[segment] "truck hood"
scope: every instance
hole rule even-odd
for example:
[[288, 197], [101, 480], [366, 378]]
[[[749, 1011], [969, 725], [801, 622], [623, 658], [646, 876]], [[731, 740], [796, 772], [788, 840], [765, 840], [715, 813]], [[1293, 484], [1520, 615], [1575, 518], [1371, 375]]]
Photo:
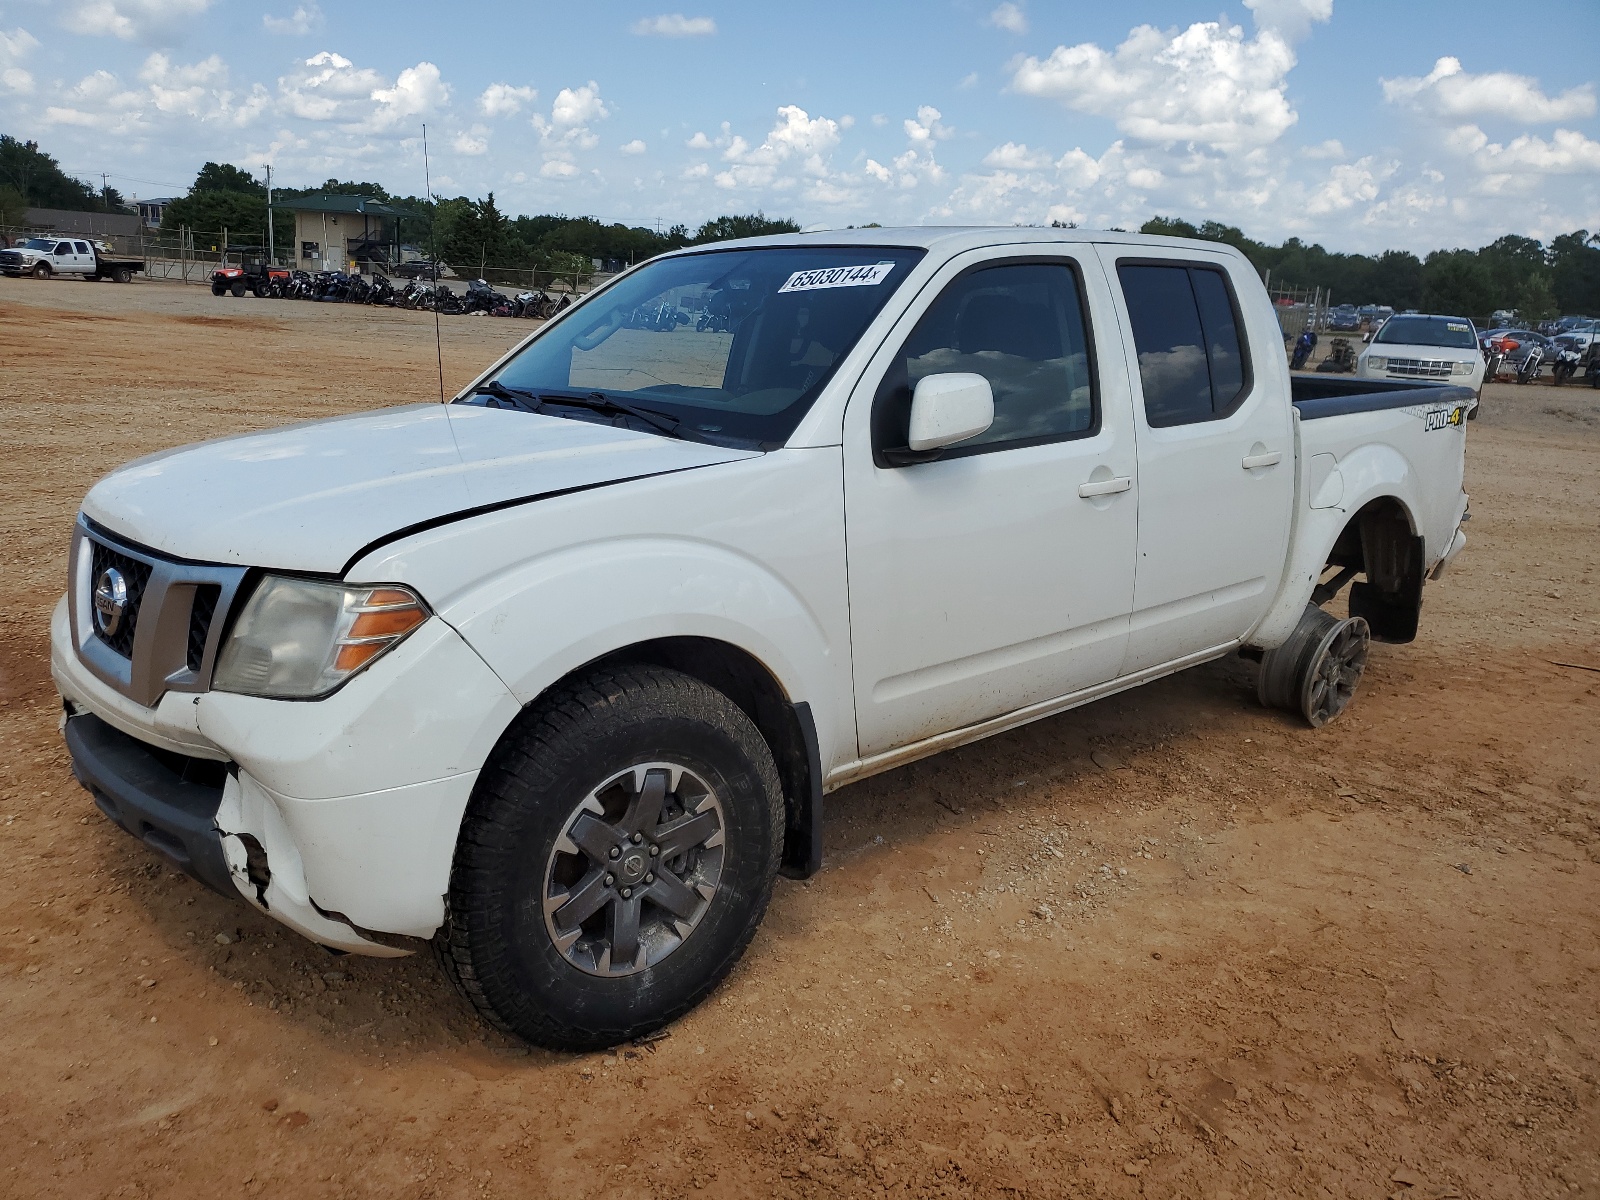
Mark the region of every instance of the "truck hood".
[[396, 533], [478, 511], [618, 482], [752, 457], [760, 452], [710, 446], [586, 421], [472, 406], [423, 404], [292, 426], [183, 447], [131, 462], [98, 481], [84, 501], [83, 514], [109, 531], [161, 553], [196, 561], [339, 574], [361, 549]]

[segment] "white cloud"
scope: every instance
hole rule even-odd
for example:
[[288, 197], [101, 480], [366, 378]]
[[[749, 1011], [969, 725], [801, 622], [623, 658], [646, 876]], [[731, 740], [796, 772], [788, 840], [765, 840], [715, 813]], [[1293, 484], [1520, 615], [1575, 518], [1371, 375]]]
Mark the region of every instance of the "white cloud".
[[1196, 23], [1181, 31], [1162, 31], [1147, 25], [1136, 27], [1113, 53], [1091, 43], [1058, 47], [1044, 60], [1028, 56], [1015, 65], [1011, 87], [1020, 93], [1058, 100], [1070, 109], [1110, 117], [1125, 135], [1147, 143], [1193, 142], [1232, 154], [1275, 142], [1298, 118], [1286, 100], [1287, 74], [1297, 60], [1286, 39], [1270, 28], [1246, 39], [1243, 28], [1219, 22]]
[[888, 168], [871, 158], [867, 158], [864, 170], [868, 175], [882, 183], [887, 184], [891, 182], [893, 178], [892, 172]]
[[1018, 5], [1007, 0], [999, 5], [989, 14], [987, 21], [992, 26], [1018, 35], [1028, 33], [1028, 23], [1025, 13]]
[[777, 121], [760, 145], [752, 147], [742, 136], [733, 136], [722, 156], [731, 166], [716, 175], [717, 186], [727, 189], [742, 187], [794, 186], [792, 176], [779, 176], [778, 167], [798, 157], [803, 171], [818, 178], [827, 176], [826, 155], [839, 143], [840, 123], [827, 117], [813, 118], [799, 106], [787, 105], [777, 109]]
[[685, 144], [689, 149], [702, 151], [712, 149], [714, 144], [703, 131], [697, 131]]
[[1027, 14], [1016, 5], [1008, 0], [989, 14], [989, 24], [997, 29], [1002, 29], [1009, 34], [1027, 34]]
[[1290, 42], [1300, 41], [1310, 34], [1312, 24], [1329, 22], [1333, 9], [1333, 0], [1244, 0], [1245, 7], [1251, 8], [1257, 28], [1274, 30]]
[[1497, 173], [1520, 171], [1544, 175], [1600, 172], [1600, 143], [1575, 130], [1557, 129], [1549, 141], [1526, 133], [1505, 144], [1490, 142], [1487, 135], [1474, 124], [1456, 128], [1446, 139], [1451, 148], [1469, 155], [1481, 170]]
[[1545, 95], [1534, 78], [1503, 72], [1468, 74], [1458, 59], [1448, 56], [1439, 58], [1426, 77], [1401, 77], [1381, 81], [1385, 99], [1391, 103], [1407, 104], [1431, 116], [1450, 120], [1477, 115], [1501, 117], [1521, 122], [1546, 123], [1591, 116], [1597, 111], [1594, 84], [1584, 84], [1553, 96]]
[[480, 125], [474, 125], [470, 130], [457, 133], [452, 142], [453, 149], [459, 154], [471, 157], [481, 156], [488, 152], [489, 146], [487, 135], [489, 129]]
[[389, 128], [407, 119], [426, 115], [443, 107], [448, 103], [450, 88], [442, 80], [439, 68], [433, 63], [425, 61], [401, 71], [392, 87], [373, 89], [370, 98], [379, 106], [373, 113], [372, 124], [378, 128]]
[[628, 155], [637, 155], [644, 154], [647, 150], [647, 144], [641, 139], [635, 138], [625, 143], [619, 147], [619, 151], [623, 154]]
[[73, 0], [61, 14], [61, 24], [71, 32], [94, 36], [113, 36], [123, 40], [136, 40], [158, 43], [181, 32], [185, 23], [199, 17], [210, 7], [212, 0]]
[[34, 77], [22, 64], [28, 61], [31, 53], [39, 46], [39, 42], [26, 30], [19, 27], [9, 34], [0, 29], [0, 91], [21, 95], [31, 94], [35, 87]]
[[262, 19], [264, 28], [267, 32], [279, 35], [296, 36], [304, 36], [315, 30], [321, 29], [324, 23], [324, 16], [319, 6], [314, 3], [298, 6], [289, 17], [275, 17], [269, 14], [264, 14]]
[[564, 159], [550, 159], [543, 164], [540, 170], [540, 175], [545, 178], [552, 179], [568, 178], [579, 173], [579, 169], [571, 162]]
[[972, 72], [961, 78], [957, 85], [958, 89], [963, 90], [969, 90], [977, 85], [980, 80], [980, 75], [976, 72]]
[[61, 95], [65, 104], [48, 106], [45, 111], [46, 123], [82, 127], [114, 134], [127, 134], [145, 127], [144, 107], [148, 99], [144, 94], [124, 88], [115, 75], [104, 70], [97, 70]]
[[536, 90], [527, 86], [515, 86], [504, 83], [493, 83], [487, 87], [478, 99], [478, 107], [488, 117], [502, 117], [514, 115], [521, 111], [523, 104], [533, 101], [537, 96]]
[[564, 88], [558, 93], [552, 106], [550, 122], [556, 129], [571, 129], [584, 127], [593, 122], [610, 116], [609, 109], [601, 98], [598, 84], [592, 80], [578, 89]]
[[991, 150], [983, 159], [983, 165], [993, 168], [1012, 170], [1039, 170], [1052, 166], [1052, 157], [1047, 151], [1032, 151], [1024, 144], [1008, 142]]
[[1346, 157], [1346, 151], [1341, 141], [1337, 139], [1329, 139], [1312, 146], [1303, 147], [1300, 153], [1304, 157], [1310, 159], [1340, 159]]
[[677, 38], [685, 37], [708, 36], [716, 33], [716, 24], [712, 17], [688, 17], [679, 13], [640, 19], [634, 22], [630, 28], [632, 33], [639, 36], [651, 36]]
[[917, 110], [916, 117], [903, 120], [903, 127], [908, 139], [908, 149], [891, 160], [899, 173], [898, 186], [907, 190], [917, 187], [920, 182], [939, 182], [946, 176], [943, 166], [937, 162], [934, 151], [934, 142], [947, 140], [954, 136], [955, 129], [942, 124], [942, 113], [931, 105], [921, 105]]
[[289, 114], [309, 121], [359, 120], [371, 106], [367, 103], [375, 90], [386, 86], [387, 82], [379, 72], [369, 68], [357, 68], [352, 61], [335, 52], [323, 51], [307, 59], [292, 72], [278, 80], [280, 97]]
[[1315, 217], [1349, 209], [1360, 203], [1368, 203], [1377, 198], [1379, 191], [1373, 158], [1369, 156], [1360, 159], [1354, 163], [1338, 165], [1332, 168], [1326, 182], [1312, 194], [1305, 206], [1305, 211]]
[[683, 173], [683, 178], [687, 180], [703, 179], [710, 176], [710, 168], [707, 163], [701, 162], [686, 168]]

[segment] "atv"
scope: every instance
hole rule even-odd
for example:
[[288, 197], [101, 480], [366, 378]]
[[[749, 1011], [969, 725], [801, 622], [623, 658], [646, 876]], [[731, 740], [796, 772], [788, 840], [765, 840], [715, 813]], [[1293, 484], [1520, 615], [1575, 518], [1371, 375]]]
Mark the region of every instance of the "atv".
[[[264, 248], [259, 246], [230, 246], [226, 247], [219, 268], [213, 272], [210, 280], [212, 294], [218, 296], [230, 293], [235, 297], [243, 297], [248, 290], [260, 299], [270, 295], [282, 297], [286, 292], [291, 276], [288, 268], [275, 266], [269, 262]], [[237, 256], [238, 265], [229, 265], [229, 254]]]

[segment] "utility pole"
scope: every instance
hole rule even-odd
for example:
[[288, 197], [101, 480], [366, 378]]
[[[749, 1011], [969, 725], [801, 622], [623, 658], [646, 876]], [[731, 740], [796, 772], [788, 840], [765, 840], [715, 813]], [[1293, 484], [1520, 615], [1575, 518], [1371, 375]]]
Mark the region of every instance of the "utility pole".
[[107, 212], [110, 212], [109, 195], [109, 191], [107, 181], [107, 173], [102, 172], [102, 195], [103, 203]]
[[271, 165], [265, 164], [267, 197], [267, 235], [269, 254], [268, 262], [269, 266], [275, 265], [274, 226], [272, 207], [272, 200]]

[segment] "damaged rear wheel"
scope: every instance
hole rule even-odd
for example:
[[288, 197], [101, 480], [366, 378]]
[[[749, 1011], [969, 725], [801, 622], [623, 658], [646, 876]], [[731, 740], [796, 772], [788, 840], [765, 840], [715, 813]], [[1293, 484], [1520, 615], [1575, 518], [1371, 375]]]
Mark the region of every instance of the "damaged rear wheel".
[[1315, 606], [1308, 606], [1294, 632], [1283, 644], [1263, 655], [1258, 676], [1258, 697], [1263, 705], [1299, 712], [1312, 727], [1320, 727], [1339, 716], [1348, 707], [1364, 673], [1370, 647], [1370, 629], [1362, 617], [1339, 619]]
[[637, 666], [595, 672], [526, 711], [502, 739], [479, 781], [463, 824], [453, 867], [446, 925], [435, 938], [442, 964], [468, 999], [499, 1028], [542, 1046], [574, 1050], [606, 1047], [658, 1028], [690, 1010], [726, 976], [752, 938], [766, 907], [781, 854], [784, 820], [782, 791], [770, 750], [752, 722], [729, 698], [700, 681], [664, 668]]

